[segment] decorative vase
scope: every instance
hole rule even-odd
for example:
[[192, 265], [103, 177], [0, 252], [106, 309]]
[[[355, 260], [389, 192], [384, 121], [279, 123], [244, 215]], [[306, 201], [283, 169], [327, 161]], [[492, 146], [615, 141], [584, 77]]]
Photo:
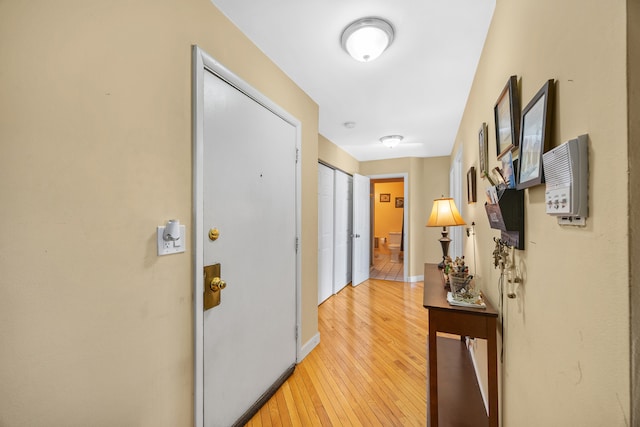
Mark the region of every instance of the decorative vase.
[[466, 273], [460, 274], [453, 273], [449, 273], [449, 281], [451, 292], [454, 297], [464, 294], [470, 289], [472, 276], [470, 276]]

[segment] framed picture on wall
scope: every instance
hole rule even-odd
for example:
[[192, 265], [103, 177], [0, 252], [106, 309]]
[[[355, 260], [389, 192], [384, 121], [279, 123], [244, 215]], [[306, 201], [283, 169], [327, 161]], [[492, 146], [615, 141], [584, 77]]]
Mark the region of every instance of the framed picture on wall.
[[404, 208], [404, 197], [396, 197], [395, 200], [395, 207], [398, 208]]
[[482, 123], [478, 136], [479, 142], [479, 166], [480, 174], [483, 178], [488, 175], [488, 138], [487, 131], [488, 133], [488, 128], [486, 123]]
[[497, 158], [500, 159], [508, 152], [510, 152], [519, 145], [520, 104], [517, 85], [517, 76], [513, 75], [509, 79], [497, 100], [494, 108], [494, 112], [496, 139], [496, 144]]
[[520, 129], [520, 150], [517, 185], [517, 189], [522, 189], [534, 186], [544, 182], [544, 176], [542, 166], [542, 154], [550, 148], [551, 126], [554, 98], [554, 80], [548, 80], [523, 110]]
[[467, 194], [468, 204], [475, 203], [477, 201], [476, 190], [476, 171], [474, 166], [471, 166], [467, 173]]
[[390, 198], [390, 193], [381, 193], [380, 196], [380, 201], [381, 203], [385, 203], [390, 202], [391, 196]]

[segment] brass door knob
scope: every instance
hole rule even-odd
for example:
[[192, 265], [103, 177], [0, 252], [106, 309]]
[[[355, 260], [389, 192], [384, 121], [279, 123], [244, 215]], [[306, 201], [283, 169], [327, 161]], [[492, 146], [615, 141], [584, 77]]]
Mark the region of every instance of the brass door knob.
[[210, 289], [214, 292], [216, 292], [226, 287], [226, 282], [220, 279], [220, 277], [215, 277], [211, 280], [210, 285]]

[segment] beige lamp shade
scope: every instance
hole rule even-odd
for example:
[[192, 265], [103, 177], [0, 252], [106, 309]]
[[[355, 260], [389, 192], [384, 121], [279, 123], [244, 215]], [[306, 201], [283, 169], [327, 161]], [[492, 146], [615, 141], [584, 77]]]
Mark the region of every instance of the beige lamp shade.
[[432, 211], [427, 223], [427, 227], [441, 227], [466, 225], [459, 212], [454, 202], [453, 198], [440, 198], [434, 200]]

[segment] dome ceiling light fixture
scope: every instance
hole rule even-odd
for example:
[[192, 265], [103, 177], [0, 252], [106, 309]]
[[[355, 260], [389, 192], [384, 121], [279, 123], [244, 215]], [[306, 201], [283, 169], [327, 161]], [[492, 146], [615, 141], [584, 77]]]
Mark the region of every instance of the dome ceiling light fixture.
[[344, 50], [355, 59], [361, 62], [369, 62], [380, 56], [391, 44], [394, 38], [394, 30], [390, 23], [380, 18], [372, 17], [367, 17], [355, 21], [345, 28], [341, 37], [341, 43]]
[[380, 142], [387, 147], [392, 148], [396, 147], [404, 138], [400, 135], [389, 135], [380, 138]]

